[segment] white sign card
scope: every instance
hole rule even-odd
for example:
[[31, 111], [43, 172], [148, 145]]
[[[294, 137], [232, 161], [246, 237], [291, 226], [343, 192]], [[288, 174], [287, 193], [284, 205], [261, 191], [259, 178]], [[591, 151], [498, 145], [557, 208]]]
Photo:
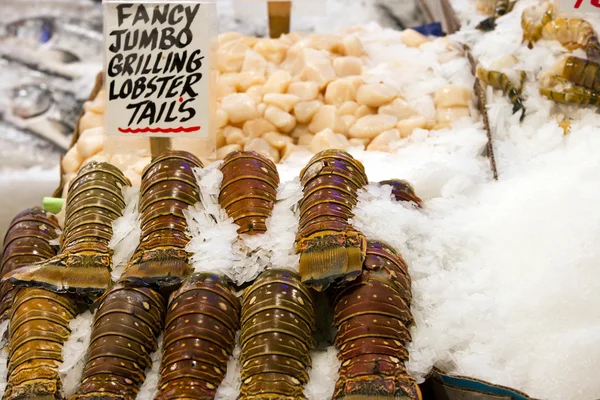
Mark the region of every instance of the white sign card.
[[600, 12], [600, 0], [558, 0], [558, 9], [565, 12], [570, 13], [579, 13], [596, 12]]
[[215, 26], [216, 4], [212, 2], [105, 2], [105, 86], [107, 95], [106, 112], [106, 126], [108, 135], [135, 136], [208, 138], [210, 133], [210, 64], [212, 40], [216, 35]]

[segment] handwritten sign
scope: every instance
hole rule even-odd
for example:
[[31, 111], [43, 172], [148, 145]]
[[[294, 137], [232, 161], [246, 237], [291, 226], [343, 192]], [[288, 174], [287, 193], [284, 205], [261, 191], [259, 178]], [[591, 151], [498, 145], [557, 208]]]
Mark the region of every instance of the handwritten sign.
[[559, 0], [559, 8], [561, 11], [582, 12], [600, 12], [600, 0]]
[[216, 12], [214, 3], [175, 2], [151, 2], [141, 3], [107, 2], [105, 6], [105, 82], [107, 94], [106, 118], [107, 132], [113, 135], [167, 137], [208, 137], [210, 114], [209, 96], [211, 40], [215, 32], [213, 23]]

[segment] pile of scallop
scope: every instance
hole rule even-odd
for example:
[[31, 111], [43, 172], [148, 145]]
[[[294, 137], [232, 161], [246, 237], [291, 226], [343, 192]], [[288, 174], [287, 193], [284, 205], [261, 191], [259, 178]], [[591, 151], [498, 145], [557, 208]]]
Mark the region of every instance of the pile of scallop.
[[[360, 148], [369, 151], [392, 152], [416, 131], [428, 132], [450, 130], [457, 120], [473, 125], [479, 117], [473, 106], [472, 92], [473, 78], [461, 48], [446, 38], [428, 38], [413, 30], [400, 32], [382, 28], [375, 24], [351, 29], [337, 34], [289, 34], [277, 39], [246, 37], [238, 33], [223, 33], [218, 38], [218, 105], [216, 113], [216, 143], [218, 160], [233, 150], [257, 151], [277, 163], [296, 151], [318, 152], [328, 148], [345, 149]], [[108, 141], [115, 139], [104, 132], [105, 92], [103, 88], [94, 99], [86, 103], [79, 127], [79, 141], [65, 156], [62, 163], [65, 182], [69, 182], [80, 167], [91, 160], [108, 161], [120, 168], [134, 184], [139, 184], [141, 171], [150, 162], [150, 148], [147, 138], [130, 138], [127, 154], [121, 154]], [[188, 139], [173, 139], [173, 147], [200, 155], [201, 150]]]

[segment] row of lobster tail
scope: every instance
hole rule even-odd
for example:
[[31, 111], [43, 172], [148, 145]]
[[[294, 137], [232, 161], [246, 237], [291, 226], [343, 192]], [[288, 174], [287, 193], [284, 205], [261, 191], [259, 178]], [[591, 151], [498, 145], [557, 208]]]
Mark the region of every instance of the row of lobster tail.
[[108, 245], [112, 237], [112, 222], [119, 217], [125, 206], [122, 188], [131, 184], [119, 169], [110, 164], [102, 162], [91, 162], [82, 167], [70, 186], [66, 203], [64, 230], [61, 239], [61, 252], [53, 258], [16, 269], [2, 277], [11, 283], [26, 286], [43, 287], [57, 293], [75, 293], [93, 297], [101, 295], [111, 284], [110, 270], [112, 266], [112, 252]]
[[[9, 341], [8, 346], [9, 356], [7, 384], [3, 397], [4, 400], [35, 398], [44, 398], [53, 399], [60, 397], [61, 385], [57, 366], [62, 360], [62, 345], [69, 335], [69, 322], [76, 314], [75, 303], [67, 296], [36, 288], [18, 288], [7, 282], [1, 284], [1, 305], [2, 319], [10, 317]], [[2, 276], [17, 268], [48, 259], [56, 255], [56, 249], [49, 242], [58, 237], [58, 224], [56, 218], [36, 207], [19, 213], [12, 221], [4, 240], [2, 263]]]
[[303, 188], [303, 197], [299, 204], [300, 214], [299, 228], [296, 239], [296, 252], [300, 254], [300, 273], [303, 283], [319, 291], [324, 290], [332, 284], [354, 279], [360, 274], [365, 254], [366, 241], [363, 234], [353, 227], [349, 221], [353, 216], [353, 209], [357, 202], [357, 190], [368, 183], [363, 165], [346, 152], [338, 150], [326, 150], [315, 155], [301, 172], [300, 177]]
[[305, 399], [303, 394], [304, 386], [308, 381], [308, 369], [311, 365], [310, 350], [314, 347], [313, 334], [315, 327], [315, 318], [313, 300], [309, 291], [301, 282], [298, 275], [290, 271], [273, 269], [263, 272], [254, 283], [244, 291], [242, 299], [241, 330], [240, 342], [242, 351], [240, 361], [242, 366], [241, 377], [242, 383], [238, 400], [294, 400]]
[[169, 151], [154, 159], [143, 173], [140, 191], [139, 208], [141, 215], [141, 234], [140, 243], [119, 282], [102, 297], [94, 320], [90, 345], [87, 350], [82, 381], [73, 400], [96, 399], [116, 399], [133, 400], [145, 378], [146, 369], [151, 366], [151, 354], [158, 348], [158, 337], [163, 329], [166, 310], [165, 292], [177, 285], [191, 272], [186, 246], [189, 241], [184, 210], [198, 202], [200, 197], [193, 169], [203, 166], [195, 156], [187, 152]]
[[415, 380], [407, 372], [405, 365], [409, 355], [405, 345], [411, 341], [409, 328], [413, 322], [410, 306], [412, 297], [410, 280], [405, 261], [391, 247], [381, 242], [369, 241], [362, 275], [357, 279], [338, 291], [335, 299], [334, 314], [334, 321], [337, 331], [334, 344], [339, 348], [338, 358], [341, 362], [338, 381], [336, 383], [333, 400], [386, 400], [401, 399], [410, 400], [421, 399], [421, 394]]
[[180, 151], [170, 151], [162, 154], [146, 167], [142, 175], [139, 209], [141, 214], [141, 242], [121, 278], [125, 282], [136, 285], [152, 287], [156, 289], [172, 289], [181, 284], [184, 277], [192, 271], [189, 261], [189, 255], [185, 249], [189, 241], [184, 210], [201, 200], [199, 190], [193, 169], [203, 167], [201, 161], [191, 153]]
[[256, 152], [240, 151], [235, 151], [226, 156], [223, 163], [220, 167], [223, 177], [219, 197], [219, 204], [239, 227], [238, 234], [255, 234], [267, 231], [266, 221], [271, 215], [277, 195], [277, 190], [280, 180], [275, 164], [270, 160]]

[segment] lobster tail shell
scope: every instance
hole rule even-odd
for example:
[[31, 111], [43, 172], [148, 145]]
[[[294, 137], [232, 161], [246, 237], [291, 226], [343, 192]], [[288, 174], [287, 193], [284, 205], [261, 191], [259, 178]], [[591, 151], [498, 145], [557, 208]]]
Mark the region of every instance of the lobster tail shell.
[[307, 288], [302, 284], [298, 275], [286, 270], [269, 270], [262, 273], [256, 281], [244, 291], [242, 302], [241, 346], [242, 350], [240, 361], [242, 365], [241, 377], [242, 383], [238, 400], [250, 400], [269, 399], [290, 400], [305, 399], [303, 392], [304, 386], [308, 381], [307, 367], [312, 365], [309, 352], [314, 346], [312, 334], [315, 328], [315, 317], [312, 297]]
[[410, 288], [410, 280], [404, 260], [389, 246], [381, 242], [369, 241], [362, 275], [338, 292], [335, 300], [334, 323], [337, 328], [335, 344], [339, 349], [338, 358], [342, 361], [332, 400], [362, 400], [373, 399], [388, 400], [403, 399], [408, 400], [421, 399], [421, 394], [415, 380], [408, 373], [404, 365], [409, 356], [405, 344], [411, 341], [409, 327], [413, 322], [410, 310], [411, 295]]
[[157, 338], [162, 329], [165, 310], [165, 301], [160, 294], [148, 288], [133, 288], [118, 284], [105, 293], [99, 300], [99, 306], [95, 315], [90, 342], [86, 355], [86, 360], [81, 383], [76, 394], [70, 400], [92, 400], [105, 399], [134, 400], [141, 384], [145, 378], [145, 370], [151, 366], [151, 353], [157, 349]]
[[32, 399], [62, 399], [62, 386], [57, 367], [63, 362], [62, 349], [64, 343], [70, 335], [69, 323], [78, 313], [77, 303], [69, 295], [59, 294], [40, 288], [19, 288], [15, 296], [10, 319], [9, 344], [8, 382], [3, 400]]
[[235, 345], [235, 334], [239, 327], [240, 303], [231, 290], [228, 283], [218, 276], [209, 274], [194, 274], [187, 278], [181, 287], [171, 295], [166, 318], [160, 381], [158, 386], [159, 391], [155, 399], [159, 400], [176, 399], [213, 399], [226, 373], [227, 363]]
[[[0, 264], [0, 277], [16, 269], [25, 266], [56, 256], [56, 249], [49, 244], [50, 240], [57, 239], [59, 227], [56, 218], [39, 208], [30, 208], [19, 213], [12, 221], [5, 236]], [[7, 318], [15, 293], [13, 285], [8, 282], [3, 282], [0, 286], [0, 319], [3, 320]]]
[[296, 252], [300, 254], [300, 273], [303, 283], [321, 292], [334, 282], [356, 279], [360, 275], [365, 254], [366, 240], [363, 234], [354, 228], [349, 221], [353, 216], [352, 209], [357, 203], [357, 190], [368, 183], [363, 165], [346, 152], [337, 150], [325, 150], [314, 156], [300, 174], [304, 194], [300, 204], [300, 224], [296, 239]]
[[192, 154], [184, 151], [167, 151], [152, 161], [143, 171], [140, 195], [141, 229], [142, 229], [141, 242], [120, 280], [138, 286], [148, 286], [156, 288], [168, 288], [178, 285], [191, 270], [191, 266], [188, 261], [188, 253], [184, 250], [189, 240], [187, 233], [187, 224], [184, 214], [185, 210], [200, 200], [199, 189], [193, 170], [203, 166], [200, 160]]
[[388, 180], [380, 181], [378, 185], [387, 185], [391, 186], [392, 190], [392, 195], [396, 201], [413, 202], [420, 208], [422, 208], [422, 201], [416, 194], [414, 187], [408, 181], [399, 179], [392, 179]]
[[99, 295], [107, 289], [111, 281], [110, 272], [112, 265], [112, 252], [108, 246], [112, 233], [112, 222], [120, 216], [125, 204], [121, 188], [131, 184], [120, 170], [111, 164], [103, 162], [91, 162], [82, 167], [70, 186], [66, 202], [64, 230], [61, 240], [62, 249], [59, 255], [49, 260], [29, 265], [13, 271], [2, 278], [16, 285], [42, 287], [58, 293], [66, 292], [93, 295]]
[[247, 151], [234, 151], [226, 156], [220, 168], [223, 174], [223, 178], [219, 198], [219, 202], [221, 206], [239, 227], [238, 234], [257, 234], [267, 231], [266, 221], [271, 215], [277, 195], [277, 188], [280, 182], [278, 173], [275, 165], [272, 161], [258, 153]]

